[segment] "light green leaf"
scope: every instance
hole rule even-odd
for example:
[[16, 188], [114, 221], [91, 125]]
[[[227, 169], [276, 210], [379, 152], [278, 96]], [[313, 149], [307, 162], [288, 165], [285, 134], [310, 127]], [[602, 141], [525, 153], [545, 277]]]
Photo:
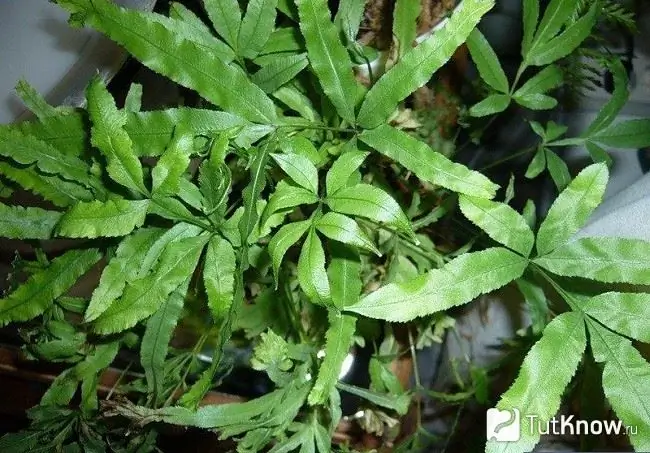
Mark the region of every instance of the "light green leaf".
[[199, 188], [193, 183], [184, 177], [179, 177], [179, 189], [176, 195], [177, 195], [180, 200], [186, 204], [199, 211], [204, 210], [204, 198]]
[[48, 116], [41, 118], [37, 121], [23, 121], [8, 125], [0, 125], [0, 135], [9, 130], [15, 130], [27, 136], [31, 136], [52, 146], [64, 154], [72, 156], [81, 156], [87, 147], [87, 139], [85, 115], [79, 112], [73, 111], [71, 112], [62, 112], [52, 116]]
[[298, 280], [302, 289], [311, 302], [323, 305], [329, 305], [331, 301], [330, 287], [325, 268], [325, 254], [321, 243], [318, 237], [313, 230], [310, 230], [302, 247], [297, 266], [298, 276]]
[[[243, 190], [244, 208], [244, 212], [238, 224], [242, 245], [246, 246], [248, 244], [247, 240], [256, 227], [259, 217], [257, 210], [257, 202], [266, 184], [266, 165], [269, 159], [272, 149], [271, 144], [267, 142], [261, 148], [257, 149], [257, 153], [250, 169], [250, 178], [248, 186]], [[242, 265], [245, 271], [247, 269], [248, 261]]]
[[502, 93], [509, 93], [509, 83], [497, 56], [487, 40], [478, 29], [474, 29], [469, 35], [467, 40], [467, 44], [473, 60], [476, 65], [480, 75], [481, 79], [494, 89]]
[[308, 159], [313, 165], [318, 165], [322, 158], [315, 146], [308, 138], [300, 135], [296, 135], [294, 136], [282, 139], [280, 145], [283, 151], [288, 154], [298, 154]]
[[148, 194], [143, 182], [143, 173], [141, 164], [133, 150], [131, 140], [123, 127], [126, 123], [126, 112], [118, 110], [114, 100], [101, 80], [96, 77], [91, 82], [87, 90], [88, 110], [92, 124], [91, 141], [92, 145], [98, 148], [107, 159], [107, 172], [113, 180], [127, 188], [141, 194]]
[[190, 155], [192, 151], [193, 143], [193, 136], [186, 134], [178, 134], [172, 141], [155, 166], [152, 171], [152, 190], [153, 196], [176, 196], [180, 189], [180, 180], [185, 172], [190, 162]]
[[627, 72], [622, 63], [618, 58], [614, 58], [607, 66], [613, 76], [614, 88], [611, 98], [607, 102], [600, 110], [598, 114], [586, 130], [581, 135], [581, 137], [588, 137], [602, 130], [611, 124], [619, 113], [626, 103], [629, 97], [628, 79]]
[[273, 96], [292, 110], [296, 112], [306, 119], [313, 122], [318, 121], [320, 117], [313, 104], [309, 98], [292, 86], [285, 85], [274, 92]]
[[546, 167], [546, 154], [544, 148], [540, 147], [535, 154], [529, 165], [526, 170], [525, 177], [531, 179], [536, 177], [544, 171]]
[[318, 176], [316, 167], [311, 162], [308, 158], [300, 154], [270, 154], [276, 162], [293, 181], [300, 186], [317, 195], [318, 193]]
[[128, 283], [121, 298], [115, 302], [94, 321], [93, 330], [97, 333], [105, 335], [116, 333], [132, 327], [142, 320], [150, 316], [159, 309], [173, 291], [192, 275], [205, 244], [209, 236], [201, 236], [178, 240], [170, 243], [163, 251], [158, 264], [153, 273], [130, 283]]
[[191, 223], [200, 226], [204, 229], [209, 230], [210, 226], [205, 221], [191, 213], [185, 205], [177, 199], [170, 197], [152, 198], [149, 206], [148, 213], [154, 215], [174, 221]]
[[124, 110], [134, 113], [141, 111], [142, 103], [143, 88], [141, 84], [133, 82], [135, 83], [131, 83], [124, 102]]
[[354, 220], [344, 215], [334, 212], [328, 212], [314, 223], [317, 230], [329, 238], [340, 242], [369, 250], [379, 256], [381, 256], [381, 252], [377, 248], [370, 238], [365, 234]]
[[55, 211], [48, 211], [40, 208], [32, 207], [10, 206], [0, 203], [0, 237], [4, 237], [14, 239], [49, 239], [62, 214]]
[[533, 53], [533, 49], [541, 45], [545, 44], [554, 37], [567, 20], [572, 17], [578, 6], [576, 2], [567, 2], [563, 0], [551, 0], [544, 12], [544, 14], [535, 34], [532, 46], [529, 53]]
[[483, 251], [463, 254], [448, 263], [442, 268], [433, 270], [410, 281], [386, 285], [378, 290], [365, 296], [356, 304], [345, 309], [368, 317], [395, 322], [406, 322], [416, 318], [445, 310], [454, 306], [466, 303], [480, 295], [495, 290], [520, 277], [528, 265], [528, 260], [504, 248], [491, 248]]
[[326, 403], [331, 392], [336, 386], [343, 362], [348, 354], [353, 342], [353, 337], [355, 332], [356, 320], [354, 316], [343, 314], [337, 310], [330, 309], [328, 313], [329, 325], [328, 329], [325, 335], [326, 342], [324, 351], [325, 355], [323, 362], [320, 365], [317, 379], [308, 397], [308, 403], [311, 405], [317, 405]]
[[64, 180], [56, 176], [43, 175], [33, 167], [16, 168], [5, 162], [0, 162], [0, 174], [24, 188], [31, 191], [36, 194], [51, 202], [58, 207], [66, 207], [78, 201], [90, 201], [95, 198], [89, 190], [75, 183]]
[[88, 238], [122, 236], [128, 234], [134, 229], [143, 225], [149, 205], [149, 200], [140, 200], [136, 201], [119, 199], [103, 202], [96, 201], [77, 203], [63, 215], [57, 227], [57, 234], [66, 237], [80, 238], [84, 237]]
[[73, 286], [77, 279], [87, 272], [102, 257], [96, 249], [88, 249], [84, 250], [71, 250], [51, 261], [48, 267], [31, 275], [28, 280], [7, 296], [0, 300], [0, 327], [10, 322], [27, 321], [39, 315], [52, 305], [55, 299], [63, 295]]
[[516, 98], [526, 97], [528, 95], [545, 93], [560, 86], [564, 80], [562, 71], [555, 65], [549, 65], [528, 80], [525, 84], [515, 91], [514, 96]]
[[510, 105], [511, 99], [509, 95], [501, 94], [492, 94], [478, 103], [472, 106], [469, 111], [470, 115], [476, 117], [482, 117], [502, 112]]
[[236, 260], [235, 253], [231, 244], [226, 240], [218, 236], [213, 236], [208, 243], [205, 258], [203, 273], [203, 280], [208, 299], [207, 303], [214, 319], [219, 320], [223, 318], [228, 312], [233, 301], [234, 289], [234, 276], [236, 269]]
[[151, 14], [146, 17], [152, 20], [159, 23], [166, 28], [174, 31], [177, 36], [192, 42], [200, 48], [204, 48], [227, 64], [233, 61], [235, 54], [233, 50], [226, 44], [215, 36], [209, 27], [191, 11], [179, 3], [175, 2], [170, 6], [169, 13], [169, 18], [159, 14]]
[[336, 385], [339, 389], [346, 392], [360, 397], [378, 406], [396, 411], [398, 414], [403, 415], [407, 413], [411, 401], [411, 397], [407, 392], [400, 395], [384, 394], [376, 392], [352, 385], [340, 382]]
[[213, 26], [216, 31], [232, 48], [237, 50], [238, 37], [241, 24], [241, 11], [237, 0], [204, 0], [203, 5]]
[[464, 196], [459, 197], [459, 206], [464, 215], [473, 223], [482, 229], [494, 240], [527, 257], [530, 253], [534, 244], [534, 234], [523, 217], [512, 208], [506, 204], [496, 202], [489, 200], [474, 197]]
[[330, 283], [332, 300], [334, 307], [341, 308], [352, 305], [358, 302], [363, 284], [361, 278], [361, 260], [358, 252], [352, 248], [342, 244], [332, 243], [329, 248], [331, 253], [331, 260], [327, 271]]
[[352, 42], [356, 41], [359, 28], [365, 8], [366, 0], [340, 0], [338, 8], [334, 20], [336, 25], [343, 33], [348, 42]]
[[288, 184], [282, 180], [276, 187], [275, 191], [271, 196], [268, 203], [265, 207], [260, 223], [262, 230], [266, 229], [267, 224], [272, 215], [278, 212], [304, 204], [313, 204], [318, 202], [318, 197], [306, 189]]
[[604, 193], [608, 178], [608, 170], [605, 164], [593, 164], [581, 171], [561, 194], [557, 198], [551, 207], [545, 219], [540, 226], [537, 237], [537, 248], [538, 254], [543, 255], [551, 251], [568, 240], [572, 236], [584, 225], [588, 218], [601, 201]]
[[533, 333], [536, 335], [541, 333], [547, 324], [550, 312], [547, 302], [547, 299], [543, 289], [539, 286], [523, 278], [515, 280], [517, 287], [524, 297], [525, 301], [528, 306], [531, 319]]
[[358, 121], [361, 126], [368, 129], [376, 127], [387, 120], [396, 108], [399, 102], [430, 80], [432, 74], [445, 64], [451, 57], [455, 51], [466, 39], [478, 23], [481, 17], [494, 6], [494, 0], [465, 0], [455, 11], [446, 25], [405, 55], [388, 71], [379, 79], [367, 94], [359, 112]]
[[523, 0], [523, 27], [522, 50], [522, 56], [525, 56], [528, 52], [533, 41], [533, 39], [537, 25], [539, 14], [539, 0]]
[[414, 236], [410, 223], [408, 219], [397, 202], [388, 194], [382, 190], [374, 186], [366, 184], [358, 184], [351, 187], [343, 188], [327, 198], [326, 202], [331, 209], [340, 213], [368, 218], [377, 222], [388, 224], [407, 234]]
[[[286, 53], [293, 54], [304, 52], [305, 48], [304, 41], [298, 27], [280, 27], [273, 31], [264, 47], [260, 52], [260, 56], [268, 56], [269, 58], [275, 58]], [[254, 61], [261, 64], [261, 58], [259, 57]]]
[[[576, 371], [586, 347], [586, 336], [583, 316], [579, 313], [569, 312], [560, 315], [550, 322], [544, 330], [542, 338], [531, 348], [524, 360], [517, 378], [513, 384], [502, 396], [496, 407], [501, 410], [508, 410], [512, 414], [513, 409], [519, 409], [521, 416], [521, 439], [515, 442], [499, 442], [488, 440], [485, 453], [501, 453], [530, 452], [539, 441], [540, 435], [535, 425], [531, 426], [531, 423], [539, 423], [544, 426], [559, 410], [563, 393]], [[537, 415], [534, 422], [527, 415]]]
[[269, 64], [265, 65], [251, 77], [252, 81], [263, 90], [268, 93], [273, 93], [281, 87], [293, 79], [304, 69], [308, 66], [309, 62], [305, 53], [295, 55], [290, 55], [282, 57], [275, 57]]
[[165, 359], [168, 353], [171, 338], [182, 311], [190, 281], [188, 278], [178, 289], [174, 290], [167, 299], [147, 322], [140, 349], [140, 360], [145, 373], [149, 397], [154, 405], [158, 405], [162, 396], [164, 375], [164, 369]]
[[146, 255], [162, 234], [162, 230], [157, 228], [143, 228], [123, 239], [117, 249], [114, 255], [103, 270], [98, 284], [94, 290], [86, 311], [84, 321], [89, 322], [95, 319], [109, 307], [122, 293], [127, 282], [131, 282], [137, 278], [140, 267]]
[[[537, 66], [544, 66], [565, 57], [575, 50], [590, 34], [596, 22], [597, 17], [598, 5], [594, 3], [586, 14], [569, 26], [558, 36], [546, 42], [538, 41], [540, 44], [532, 47], [530, 51], [525, 58], [526, 63]], [[541, 32], [544, 21], [539, 27]]]
[[356, 139], [352, 139], [344, 145], [341, 155], [337, 159], [332, 165], [326, 176], [326, 187], [328, 195], [332, 195], [342, 188], [347, 187], [349, 180], [352, 175], [363, 163], [369, 154], [368, 152], [363, 152], [358, 150], [356, 144]]
[[142, 277], [146, 276], [156, 263], [165, 249], [167, 248], [170, 243], [183, 239], [197, 236], [201, 233], [202, 229], [197, 226], [185, 223], [178, 223], [159, 237], [147, 251], [138, 269], [138, 276]]
[[57, 108], [50, 106], [36, 89], [29, 84], [25, 79], [20, 79], [15, 88], [16, 93], [21, 99], [25, 106], [41, 120], [50, 116], [55, 116], [59, 114]]
[[347, 51], [339, 39], [336, 28], [331, 21], [329, 11], [326, 0], [297, 0], [298, 9], [300, 17], [300, 28], [305, 40], [311, 66], [316, 74], [325, 93], [335, 107], [341, 117], [350, 123], [354, 123], [355, 119], [354, 105], [357, 91], [357, 83], [353, 75], [351, 61]]
[[182, 107], [176, 108], [131, 114], [127, 115], [127, 121], [125, 128], [132, 140], [135, 151], [138, 156], [157, 156], [162, 154], [172, 139], [177, 126], [181, 126], [186, 134], [211, 136], [231, 129], [240, 128], [246, 129], [251, 123], [231, 113], [213, 110]]
[[650, 344], [650, 294], [644, 293], [630, 293], [608, 292], [595, 296], [579, 307], [586, 313], [596, 319], [604, 325], [613, 330], [628, 337]]
[[11, 129], [0, 129], [0, 155], [11, 159], [23, 165], [35, 164], [38, 169], [49, 175], [59, 175], [67, 180], [82, 184], [87, 187], [93, 187], [93, 183], [89, 174], [89, 167], [85, 162], [74, 156], [61, 153], [58, 149], [47, 143], [39, 140], [33, 136], [28, 136]]
[[237, 53], [248, 58], [253, 58], [258, 55], [268, 40], [274, 28], [276, 13], [277, 0], [250, 0], [247, 4], [247, 9], [240, 26], [237, 44]]
[[547, 168], [555, 184], [559, 191], [564, 190], [571, 181], [571, 176], [569, 172], [568, 167], [564, 160], [551, 150], [547, 148], [544, 150]]
[[[400, 57], [412, 49], [416, 36], [417, 20], [420, 13], [421, 6], [419, 2], [408, 0], [396, 0], [393, 15], [393, 23], [392, 27], [393, 37], [397, 40]], [[350, 41], [354, 41], [353, 37]]]
[[388, 157], [393, 159], [424, 181], [441, 186], [460, 193], [485, 198], [494, 198], [498, 186], [479, 172], [473, 171], [462, 165], [451, 161], [441, 154], [432, 150], [429, 146], [405, 133], [387, 125], [383, 125], [375, 129], [364, 131], [359, 137], [362, 141]]
[[550, 253], [535, 259], [534, 262], [548, 270], [559, 275], [570, 276], [578, 276], [610, 283], [615, 282], [625, 282], [639, 284], [649, 284], [650, 264], [648, 258], [650, 251], [650, 242], [641, 240], [606, 237], [600, 238], [583, 238], [560, 246]]
[[276, 118], [275, 109], [272, 102], [262, 91], [246, 78], [242, 71], [224, 63], [215, 52], [199, 46], [193, 42], [179, 37], [173, 27], [167, 27], [147, 13], [121, 8], [106, 0], [59, 0], [59, 4], [71, 12], [76, 23], [82, 23], [90, 25], [124, 47], [136, 58], [153, 70], [167, 76], [176, 82], [188, 88], [197, 90], [203, 97], [223, 109], [253, 121], [266, 124], [272, 123]]
[[288, 249], [298, 241], [305, 233], [309, 228], [311, 224], [311, 220], [305, 220], [284, 225], [274, 236], [269, 243], [268, 248], [272, 258], [273, 270], [277, 282], [279, 268]]
[[552, 109], [557, 106], [558, 103], [556, 99], [550, 96], [544, 94], [535, 93], [531, 94], [523, 95], [516, 96], [518, 95], [513, 96], [513, 99], [520, 105], [529, 109], [534, 110], [548, 110]]
[[636, 427], [636, 434], [630, 435], [629, 439], [636, 451], [643, 451], [650, 450], [650, 426], [648, 422], [650, 418], [650, 395], [646, 384], [650, 378], [650, 365], [632, 345], [630, 341], [611, 332], [594, 322], [588, 322], [592, 351], [597, 362], [605, 362], [602, 377], [602, 384], [604, 392], [618, 418], [627, 426]]
[[608, 146], [619, 148], [640, 148], [650, 146], [650, 119], [645, 118], [625, 121], [613, 124], [590, 137], [595, 141]]

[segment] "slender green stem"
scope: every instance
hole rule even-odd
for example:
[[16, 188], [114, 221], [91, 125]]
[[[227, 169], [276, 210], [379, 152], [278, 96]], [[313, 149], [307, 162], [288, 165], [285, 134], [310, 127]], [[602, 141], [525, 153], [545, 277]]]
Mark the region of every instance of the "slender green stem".
[[415, 383], [417, 391], [416, 396], [417, 418], [417, 427], [419, 430], [422, 426], [422, 415], [421, 398], [419, 392], [422, 388], [421, 381], [419, 373], [419, 368], [417, 358], [417, 354], [415, 348], [414, 341], [411, 329], [407, 327], [409, 342], [409, 348], [412, 361], [413, 365], [413, 370]]
[[523, 155], [528, 154], [536, 150], [538, 146], [534, 146], [524, 150], [508, 156], [502, 159], [496, 161], [479, 169], [481, 172], [499, 165], [510, 160], [514, 159]]

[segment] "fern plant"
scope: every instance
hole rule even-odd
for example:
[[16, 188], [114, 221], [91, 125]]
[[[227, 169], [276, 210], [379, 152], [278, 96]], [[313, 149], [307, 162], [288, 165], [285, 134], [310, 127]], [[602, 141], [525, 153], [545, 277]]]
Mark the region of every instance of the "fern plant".
[[[134, 85], [121, 109], [100, 79], [90, 81], [85, 110], [49, 106], [24, 82], [17, 90], [38, 119], [0, 127], [0, 172], [4, 182], [30, 191], [47, 201], [47, 208], [1, 204], [0, 235], [32, 242], [61, 238], [80, 239], [69, 252], [16, 263], [16, 273], [28, 275], [0, 300], [0, 324], [17, 324], [25, 334], [25, 353], [35, 359], [69, 364], [29, 414], [30, 429], [2, 437], [0, 451], [154, 451], [161, 423], [213, 430], [222, 438], [235, 438], [238, 452], [333, 452], [332, 436], [341, 418], [340, 391], [357, 395], [371, 411], [365, 428], [381, 433], [426, 392], [420, 383], [405, 390], [387, 365], [400, 348], [384, 344], [370, 362], [371, 386], [365, 389], [339, 381], [339, 371], [353, 343], [377, 342], [367, 325], [416, 321], [418, 341], [411, 336], [408, 350], [439, 337], [439, 330], [454, 326], [444, 311], [514, 283], [532, 306], [534, 342], [513, 385], [498, 399], [498, 409], [516, 409], [545, 423], [557, 413], [570, 381], [594, 360], [602, 372], [602, 388], [617, 417], [638, 429], [629, 440], [638, 451], [650, 450], [650, 412], [647, 393], [650, 367], [632, 341], [650, 342], [647, 323], [650, 243], [634, 239], [574, 237], [601, 201], [608, 179], [607, 147], [632, 148], [650, 145], [650, 120], [615, 121], [627, 98], [627, 79], [619, 61], [612, 63], [617, 89], [591, 125], [579, 137], [566, 137], [566, 126], [529, 122], [540, 139], [525, 175], [532, 178], [548, 169], [560, 193], [541, 223], [530, 199], [522, 214], [509, 205], [512, 189], [498, 202], [499, 187], [485, 175], [447, 157], [399, 127], [405, 99], [426, 83], [465, 42], [489, 94], [468, 111], [476, 118], [498, 115], [514, 102], [527, 109], [546, 110], [557, 106], [552, 91], [564, 84], [558, 63], [573, 53], [590, 34], [599, 16], [599, 4], [553, 0], [541, 15], [538, 0], [524, 0], [522, 62], [514, 79], [508, 79], [493, 49], [475, 26], [494, 5], [493, 0], [464, 0], [443, 27], [413, 47], [417, 15], [410, 0], [397, 0], [393, 30], [397, 48], [392, 66], [366, 87], [354, 76], [353, 57], [361, 51], [355, 40], [364, 9], [364, 0], [342, 0], [333, 20], [325, 0], [204, 0], [209, 25], [180, 3], [172, 3], [168, 16], [120, 8], [108, 0], [57, 0], [75, 26], [92, 26], [121, 45], [146, 66], [199, 93], [211, 107], [141, 111], [141, 87]], [[205, 395], [226, 376], [232, 361], [227, 351], [235, 336], [254, 345], [250, 366], [267, 374], [273, 390], [248, 402], [201, 406]], [[107, 398], [97, 396], [98, 377], [125, 348], [138, 352], [140, 374], [121, 382]], [[458, 216], [482, 234], [456, 247], [440, 247], [431, 240], [439, 220]], [[528, 452], [540, 439], [524, 416], [519, 442], [487, 442], [486, 451]], [[557, 149], [584, 144], [595, 161], [572, 178]], [[99, 265], [102, 273], [90, 297], [70, 297], [67, 292], [83, 275]], [[191, 325], [197, 336], [190, 351], [170, 347], [177, 324]], [[424, 430], [419, 420], [415, 436], [407, 438], [400, 451], [418, 451]], [[207, 368], [197, 359], [208, 343], [215, 351]], [[585, 279], [604, 283], [585, 288]], [[123, 424], [105, 423], [107, 416]]]

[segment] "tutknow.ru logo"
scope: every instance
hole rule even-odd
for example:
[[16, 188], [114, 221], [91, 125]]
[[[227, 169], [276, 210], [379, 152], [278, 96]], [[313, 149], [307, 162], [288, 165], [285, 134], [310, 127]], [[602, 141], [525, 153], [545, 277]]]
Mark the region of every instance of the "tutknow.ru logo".
[[[589, 421], [577, 419], [572, 415], [555, 417], [548, 421], [541, 421], [537, 415], [524, 415], [529, 434], [549, 435], [598, 435], [602, 434], [611, 435], [617, 435], [622, 434], [633, 435], [637, 433], [637, 426], [626, 426], [619, 420], [593, 420]], [[486, 431], [487, 439], [502, 442], [517, 442], [521, 436], [521, 415], [519, 409], [503, 410], [492, 408], [487, 410], [486, 419]]]

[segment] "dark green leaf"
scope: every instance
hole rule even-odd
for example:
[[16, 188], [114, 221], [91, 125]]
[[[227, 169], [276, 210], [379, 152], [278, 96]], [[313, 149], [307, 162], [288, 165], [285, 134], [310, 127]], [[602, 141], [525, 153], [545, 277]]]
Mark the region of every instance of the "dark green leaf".
[[554, 152], [547, 148], [544, 150], [547, 168], [558, 190], [561, 191], [565, 189], [571, 180], [571, 176], [569, 172], [567, 164]]
[[336, 385], [339, 389], [348, 393], [361, 397], [378, 406], [393, 410], [402, 415], [406, 414], [411, 401], [411, 397], [408, 393], [404, 393], [398, 396], [378, 393], [359, 387], [340, 382]]
[[48, 267], [31, 275], [28, 280], [7, 296], [0, 300], [0, 325], [5, 325], [10, 322], [23, 321], [29, 320], [41, 314], [59, 297], [66, 293], [77, 280], [81, 276], [87, 272], [94, 264], [98, 262], [101, 256], [96, 249], [87, 249], [85, 250], [72, 250], [53, 260]]
[[174, 196], [180, 191], [180, 180], [185, 172], [190, 162], [190, 155], [192, 151], [193, 141], [191, 136], [186, 134], [177, 134], [159, 160], [157, 164], [152, 171], [152, 192], [154, 196]]
[[626, 70], [619, 59], [615, 58], [607, 65], [613, 77], [614, 89], [611, 97], [605, 105], [601, 108], [596, 117], [581, 136], [586, 137], [590, 136], [600, 131], [608, 126], [612, 123], [627, 101], [629, 97], [628, 78]]
[[529, 109], [534, 110], [548, 110], [552, 109], [557, 106], [558, 103], [556, 99], [550, 96], [542, 94], [537, 93], [533, 94], [522, 95], [518, 96], [516, 94], [513, 98], [518, 104]]
[[544, 148], [540, 147], [535, 154], [529, 165], [526, 170], [525, 177], [531, 179], [536, 177], [543, 172], [547, 165], [546, 158], [546, 154]]
[[276, 213], [305, 204], [313, 204], [318, 202], [318, 197], [306, 189], [288, 184], [283, 180], [276, 186], [276, 190], [271, 196], [264, 210], [260, 223], [261, 228], [265, 229], [271, 216]]
[[528, 80], [525, 84], [515, 91], [514, 96], [516, 98], [525, 97], [532, 94], [542, 94], [560, 86], [564, 82], [563, 74], [559, 67], [551, 64], [543, 69], [534, 76]]
[[330, 283], [332, 300], [333, 305], [338, 308], [341, 308], [355, 304], [359, 299], [363, 284], [361, 278], [361, 261], [358, 252], [352, 248], [344, 245], [335, 243], [330, 245], [331, 257], [331, 261], [327, 271]]
[[522, 56], [526, 55], [532, 43], [537, 25], [539, 14], [539, 0], [523, 0], [523, 28], [522, 51]]
[[366, 0], [341, 0], [338, 5], [338, 9], [335, 16], [334, 21], [336, 25], [343, 33], [348, 42], [355, 42], [356, 40], [360, 24], [362, 20], [364, 11], [365, 10]]

